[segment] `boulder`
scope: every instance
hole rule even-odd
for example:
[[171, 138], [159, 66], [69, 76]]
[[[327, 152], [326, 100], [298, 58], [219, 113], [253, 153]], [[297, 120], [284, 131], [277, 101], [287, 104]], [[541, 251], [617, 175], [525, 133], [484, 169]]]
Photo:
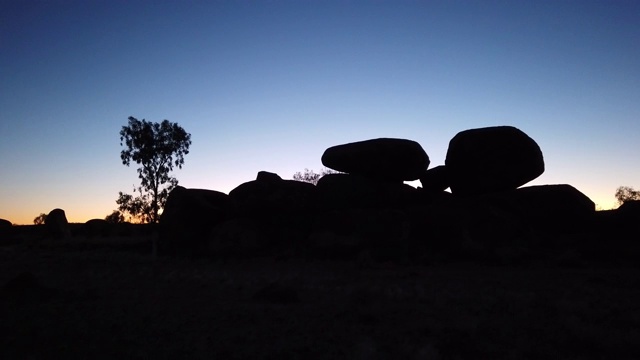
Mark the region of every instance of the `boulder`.
[[359, 208], [404, 208], [413, 206], [419, 204], [423, 201], [421, 192], [409, 185], [401, 183], [395, 183], [373, 180], [373, 179], [351, 174], [329, 174], [322, 177], [318, 182], [317, 187], [319, 198], [319, 207], [324, 210]]
[[614, 238], [618, 239], [623, 238], [632, 238], [635, 242], [636, 236], [640, 231], [637, 226], [640, 221], [640, 200], [632, 200], [624, 203], [616, 209], [599, 211], [596, 212], [596, 220], [593, 225], [593, 230], [601, 236], [605, 236], [608, 238]]
[[292, 214], [309, 213], [315, 211], [316, 201], [316, 189], [314, 185], [309, 183], [292, 180], [284, 180], [276, 174], [263, 171], [258, 173], [256, 180], [251, 181], [241, 184], [229, 193], [230, 197], [236, 205], [240, 215], [259, 216], [265, 216], [277, 213], [288, 213]]
[[451, 190], [454, 195], [474, 195], [511, 190], [515, 189], [540, 176], [544, 171], [544, 164], [543, 155], [537, 143], [522, 131], [514, 127], [508, 126], [498, 126], [461, 131], [450, 141], [445, 162], [450, 178]]
[[47, 230], [49, 236], [55, 239], [71, 238], [71, 232], [70, 227], [65, 214], [64, 210], [58, 208], [51, 211], [47, 216], [45, 220], [45, 226]]
[[342, 172], [374, 179], [397, 182], [417, 180], [427, 169], [430, 162], [428, 155], [417, 142], [411, 140], [390, 138], [379, 138], [334, 146], [327, 149], [321, 157], [323, 165], [335, 170]]
[[94, 237], [98, 236], [105, 237], [110, 236], [113, 228], [112, 224], [103, 219], [91, 219], [86, 222], [83, 226], [83, 232], [85, 236], [90, 237]]
[[619, 206], [617, 210], [626, 217], [632, 218], [636, 218], [636, 219], [640, 218], [640, 200], [628, 200], [623, 203], [623, 204]]
[[219, 223], [230, 217], [234, 211], [232, 203], [228, 195], [217, 191], [200, 189], [188, 189], [178, 185], [170, 193], [163, 212], [160, 218], [158, 244], [158, 255], [175, 255], [198, 256], [206, 255], [208, 251], [208, 240], [212, 229]]
[[260, 182], [278, 183], [282, 181], [283, 180], [278, 174], [265, 171], [259, 171], [256, 177], [256, 180]]
[[13, 240], [15, 231], [11, 222], [7, 220], [3, 219], [0, 219], [0, 245], [3, 245]]
[[424, 174], [420, 176], [420, 181], [422, 185], [423, 190], [427, 192], [434, 193], [438, 193], [444, 191], [450, 187], [451, 183], [449, 174], [446, 166], [442, 165], [427, 170]]
[[518, 215], [524, 221], [536, 232], [551, 233], [584, 233], [589, 231], [595, 215], [595, 203], [584, 194], [572, 186], [565, 184], [556, 184], [525, 187], [507, 192], [480, 197], [478, 201], [488, 203]]

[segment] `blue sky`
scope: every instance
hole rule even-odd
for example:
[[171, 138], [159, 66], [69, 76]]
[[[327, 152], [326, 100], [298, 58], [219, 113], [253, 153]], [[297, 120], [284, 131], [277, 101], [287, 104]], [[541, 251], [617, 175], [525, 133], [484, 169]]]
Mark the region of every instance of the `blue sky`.
[[443, 164], [449, 140], [460, 130], [495, 125], [515, 125], [537, 141], [545, 156], [546, 172], [531, 184], [569, 183], [585, 193], [602, 208], [614, 207], [614, 190], [621, 185], [640, 187], [640, 65], [640, 3], [633, 1], [110, 1], [8, 1], [0, 3], [0, 217], [19, 224], [31, 223], [34, 217], [57, 207], [65, 209], [69, 221], [81, 222], [111, 213], [119, 191], [129, 192], [139, 183], [135, 168], [122, 166], [118, 132], [130, 116], [151, 121], [171, 120], [192, 134], [193, 145], [183, 168], [175, 173], [182, 186], [228, 191], [266, 169], [287, 178], [303, 168], [319, 170], [321, 153], [331, 145], [380, 137], [397, 137], [417, 140], [431, 157], [431, 167]]

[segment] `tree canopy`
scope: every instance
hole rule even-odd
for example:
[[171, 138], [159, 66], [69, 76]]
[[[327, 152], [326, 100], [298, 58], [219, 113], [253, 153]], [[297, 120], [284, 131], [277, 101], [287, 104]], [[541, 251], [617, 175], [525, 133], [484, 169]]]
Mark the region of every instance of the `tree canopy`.
[[36, 218], [35, 217], [33, 221], [35, 225], [42, 225], [44, 224], [47, 217], [47, 214], [41, 213]]
[[143, 119], [139, 120], [133, 117], [128, 117], [128, 126], [123, 126], [120, 132], [120, 145], [125, 147], [120, 154], [123, 165], [129, 166], [133, 161], [140, 166], [137, 170], [141, 185], [133, 190], [139, 194], [135, 196], [120, 192], [117, 202], [120, 211], [128, 213], [142, 222], [157, 223], [169, 193], [178, 184], [178, 180], [169, 174], [176, 167], [181, 169], [184, 164], [184, 156], [188, 154], [192, 136], [176, 123], [164, 120], [160, 123], [150, 122]]
[[118, 210], [114, 210], [113, 212], [105, 217], [105, 220], [110, 223], [121, 223], [125, 222], [124, 215]]
[[621, 205], [626, 202], [632, 200], [640, 200], [640, 190], [635, 190], [634, 188], [626, 186], [620, 186], [616, 191], [615, 196], [617, 200], [619, 205]]

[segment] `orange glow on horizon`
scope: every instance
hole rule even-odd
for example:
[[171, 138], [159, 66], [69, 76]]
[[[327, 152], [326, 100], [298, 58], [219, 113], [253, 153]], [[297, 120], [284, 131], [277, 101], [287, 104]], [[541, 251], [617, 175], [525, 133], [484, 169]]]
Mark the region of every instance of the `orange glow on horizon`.
[[[84, 223], [89, 220], [94, 219], [103, 219], [113, 211], [113, 208], [109, 207], [104, 209], [93, 209], [89, 211], [80, 212], [76, 212], [68, 209], [64, 209], [69, 223]], [[10, 214], [0, 214], [0, 218], [5, 219], [11, 222], [15, 225], [33, 225], [33, 220], [43, 211], [29, 211], [28, 213], [23, 210], [23, 211]], [[616, 209], [618, 206], [617, 200], [611, 195], [605, 196], [599, 194], [596, 196], [589, 197], [596, 205], [596, 210], [607, 210]]]

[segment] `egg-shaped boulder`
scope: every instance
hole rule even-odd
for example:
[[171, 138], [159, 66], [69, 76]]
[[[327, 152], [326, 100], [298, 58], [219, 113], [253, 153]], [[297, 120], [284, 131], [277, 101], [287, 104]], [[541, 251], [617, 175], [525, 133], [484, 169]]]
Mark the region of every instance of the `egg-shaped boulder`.
[[533, 180], [542, 174], [545, 170], [543, 155], [537, 143], [521, 130], [511, 126], [498, 126], [466, 130], [459, 133], [450, 141], [445, 161], [450, 183], [450, 187], [453, 194], [466, 196], [513, 190]]

